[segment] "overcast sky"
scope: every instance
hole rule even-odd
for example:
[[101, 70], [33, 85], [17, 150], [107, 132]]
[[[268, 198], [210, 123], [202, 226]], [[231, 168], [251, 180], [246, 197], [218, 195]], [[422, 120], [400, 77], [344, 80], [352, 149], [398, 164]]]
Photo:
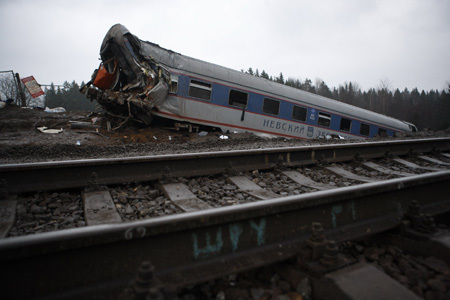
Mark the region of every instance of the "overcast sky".
[[450, 0], [263, 0], [259, 1], [233, 0], [222, 1], [170, 0], [123, 1], [109, 0], [102, 1], [0, 0], [0, 71], [12, 70], [24, 77], [33, 75], [40, 84], [61, 84], [65, 81], [81, 83], [89, 80], [93, 70], [98, 67], [99, 49], [104, 36], [112, 25], [121, 23], [140, 39], [150, 41], [182, 54], [238, 70], [252, 68], [266, 71], [269, 75], [278, 76], [281, 71], [285, 78], [324, 80], [329, 87], [336, 87], [349, 81], [358, 83], [362, 90], [379, 87], [381, 81], [389, 83], [391, 88], [428, 90], [435, 89], [442, 90], [450, 80]]

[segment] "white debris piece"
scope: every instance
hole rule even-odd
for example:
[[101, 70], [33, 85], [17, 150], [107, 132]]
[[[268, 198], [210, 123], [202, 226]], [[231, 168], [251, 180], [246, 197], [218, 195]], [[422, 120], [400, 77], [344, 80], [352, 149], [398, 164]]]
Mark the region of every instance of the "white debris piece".
[[44, 111], [50, 113], [57, 113], [66, 112], [66, 110], [62, 107], [58, 107], [51, 109], [48, 107], [46, 107]]
[[222, 135], [221, 134], [220, 139], [224, 140], [228, 139], [228, 136], [224, 135]]
[[53, 134], [60, 133], [64, 131], [62, 128], [58, 129], [48, 129], [48, 128], [44, 126], [42, 127], [38, 127], [37, 129], [42, 132], [44, 133], [48, 133]]

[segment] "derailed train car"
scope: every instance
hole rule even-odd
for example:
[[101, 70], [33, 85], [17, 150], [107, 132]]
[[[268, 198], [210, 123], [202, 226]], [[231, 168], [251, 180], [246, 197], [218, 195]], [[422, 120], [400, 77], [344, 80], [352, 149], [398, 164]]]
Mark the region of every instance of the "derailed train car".
[[346, 138], [367, 138], [377, 136], [392, 136], [418, 130], [412, 124], [343, 103], [327, 98], [217, 65], [182, 55], [149, 42], [142, 41], [132, 34], [121, 24], [116, 24], [109, 30], [102, 43], [100, 53], [102, 64], [94, 73], [91, 81], [81, 88], [88, 98], [97, 100], [109, 113], [135, 119], [149, 125], [155, 116], [166, 118], [182, 122], [218, 127], [225, 131], [262, 133], [293, 138], [315, 138], [328, 135], [334, 135]]

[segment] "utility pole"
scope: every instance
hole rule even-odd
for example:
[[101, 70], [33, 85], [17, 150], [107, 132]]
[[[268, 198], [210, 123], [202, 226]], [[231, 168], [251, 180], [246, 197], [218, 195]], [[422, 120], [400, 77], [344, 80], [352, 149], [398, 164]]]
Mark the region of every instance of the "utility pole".
[[24, 107], [26, 106], [26, 99], [25, 94], [22, 87], [20, 77], [18, 73], [15, 73], [16, 81], [17, 79], [17, 84], [19, 92], [20, 98], [21, 96], [21, 102], [22, 102], [21, 106]]

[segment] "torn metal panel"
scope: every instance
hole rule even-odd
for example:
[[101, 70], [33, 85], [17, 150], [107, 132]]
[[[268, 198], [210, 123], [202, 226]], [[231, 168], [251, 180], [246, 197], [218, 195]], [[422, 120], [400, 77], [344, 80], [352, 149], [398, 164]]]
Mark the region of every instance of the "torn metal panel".
[[144, 53], [141, 48], [141, 41], [133, 35], [122, 25], [116, 24], [109, 30], [104, 39], [100, 51], [100, 55], [102, 62], [98, 69], [93, 72], [92, 79], [80, 89], [90, 100], [95, 100], [109, 112], [138, 120], [148, 125], [152, 121], [151, 110], [154, 108], [159, 108], [166, 97], [168, 93], [171, 82], [170, 72], [161, 66], [150, 56]]

